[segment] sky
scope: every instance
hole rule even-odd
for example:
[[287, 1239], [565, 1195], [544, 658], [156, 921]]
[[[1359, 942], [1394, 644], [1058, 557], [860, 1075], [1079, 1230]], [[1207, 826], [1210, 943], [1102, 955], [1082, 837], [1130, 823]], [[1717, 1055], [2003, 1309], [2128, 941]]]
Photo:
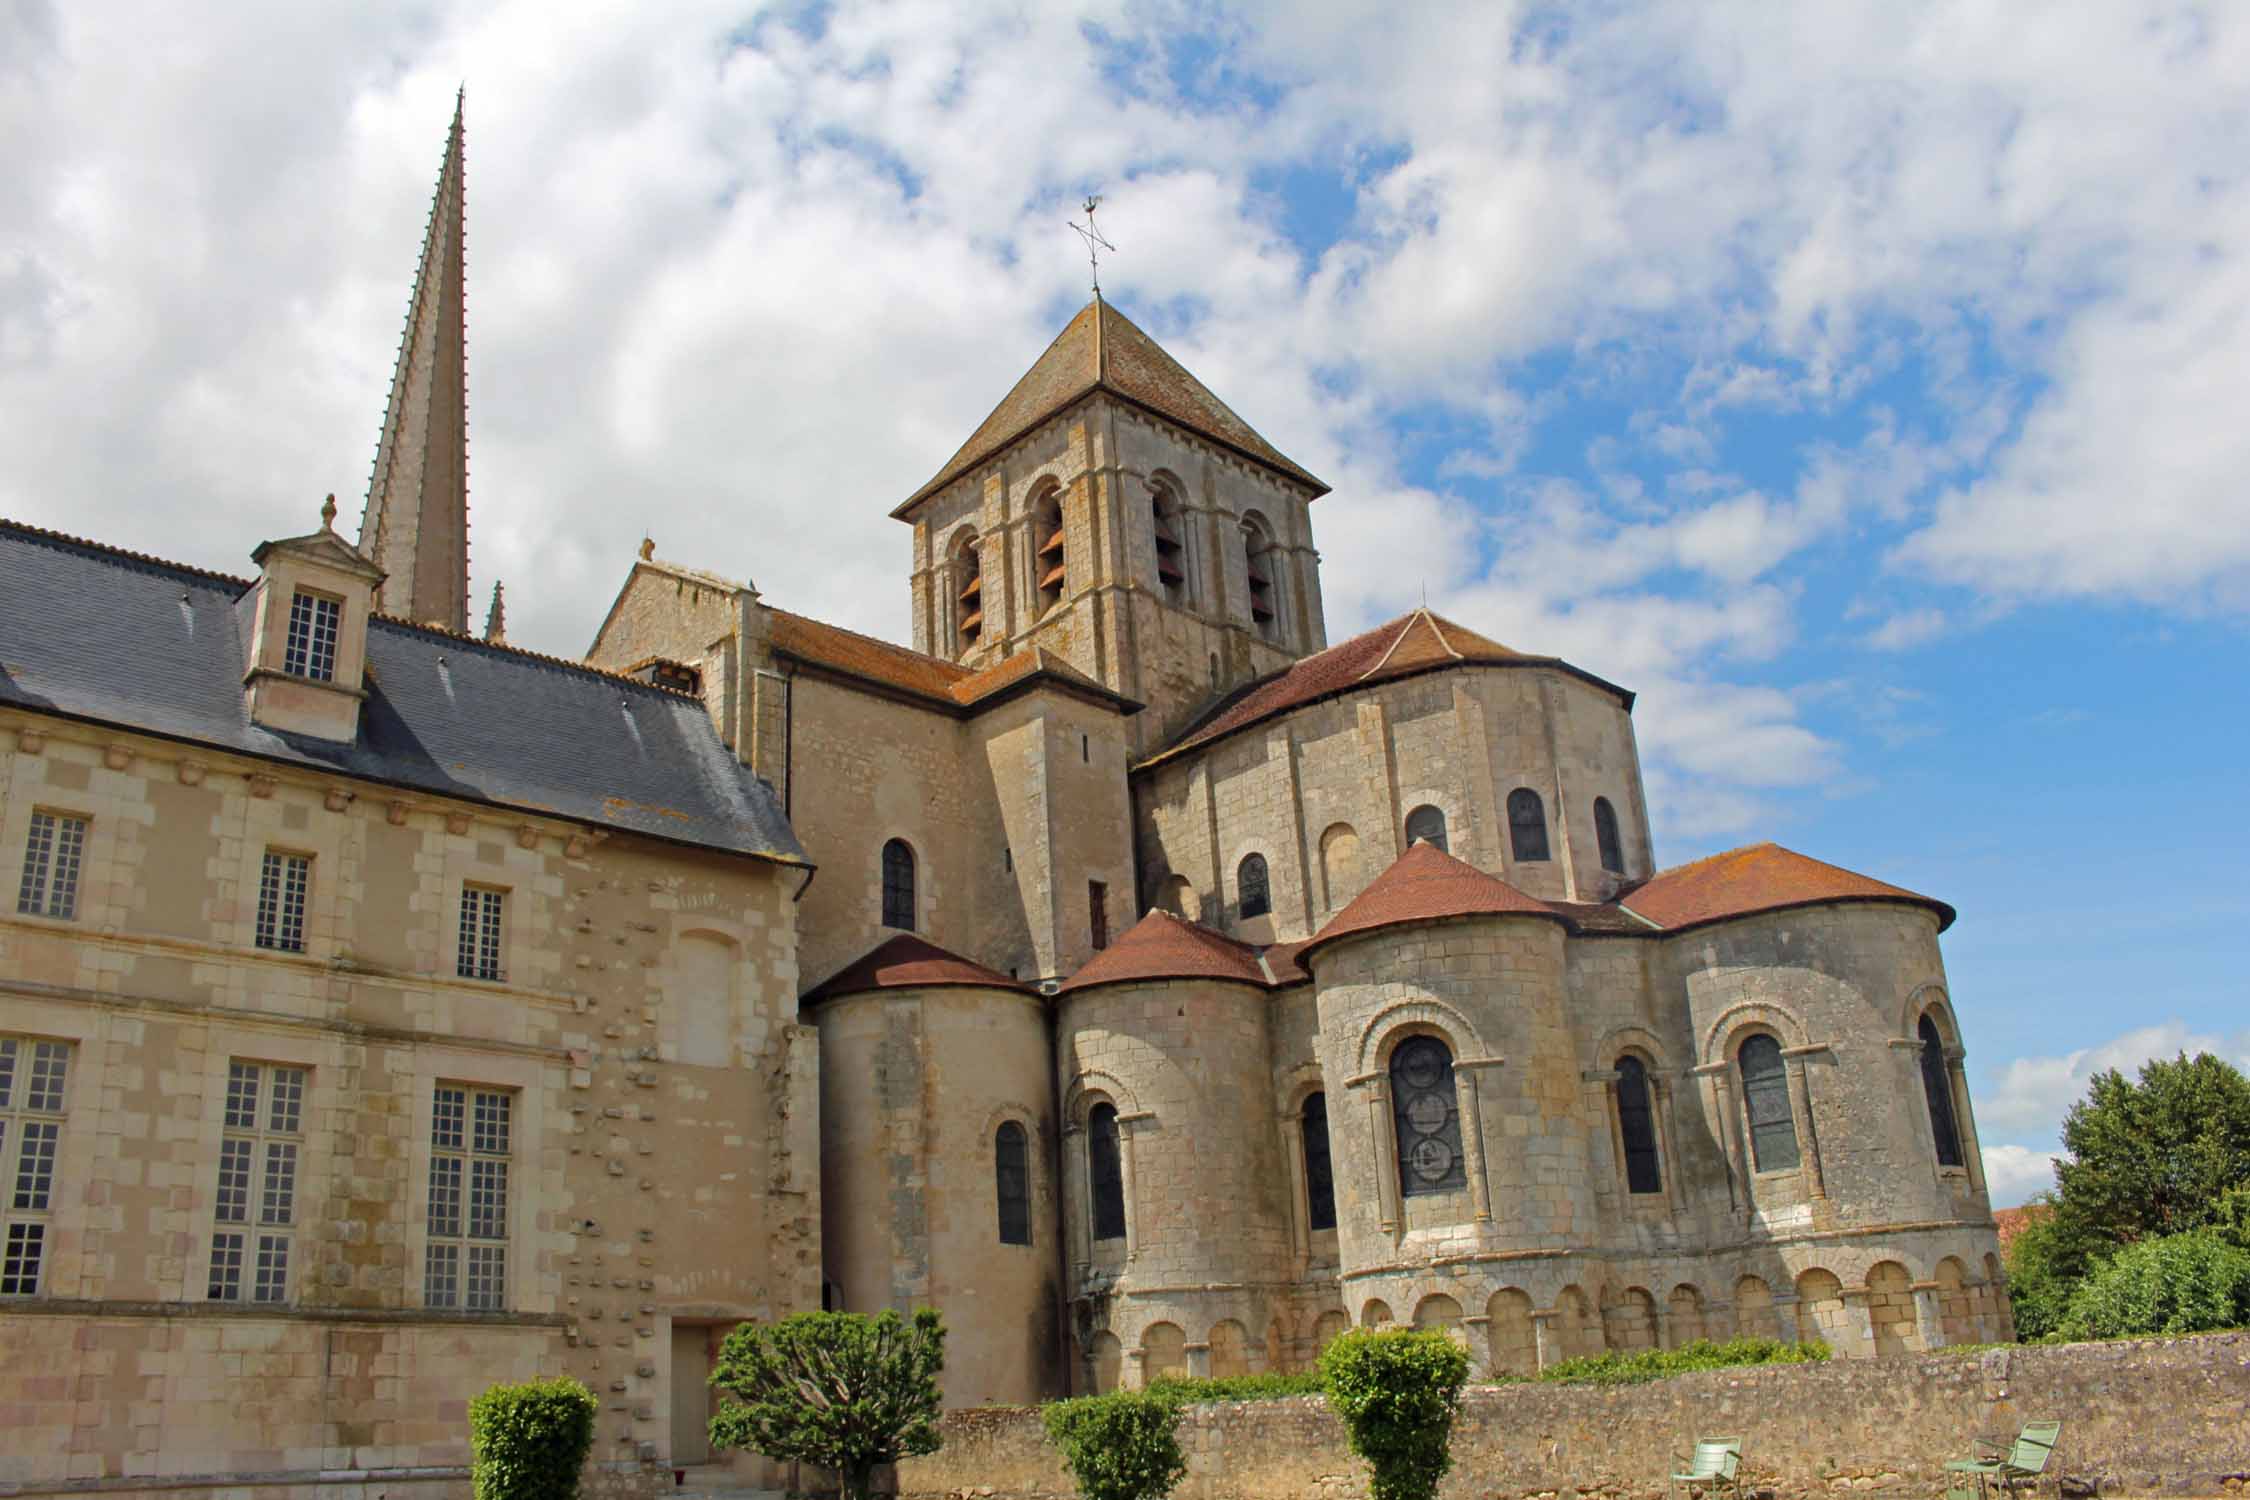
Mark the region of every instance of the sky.
[[2096, 1070], [2206, 1047], [2250, 1066], [2250, 886], [2240, 879], [2250, 667], [2250, 6], [1719, 0], [1686, 4], [1088, 3], [292, 5], [0, 4], [0, 515], [237, 573], [257, 540], [309, 530], [324, 493], [358, 516], [455, 90], [466, 91], [473, 610], [500, 578], [516, 644], [579, 655], [645, 533], [665, 556], [751, 580], [771, 603], [905, 640], [909, 533], [886, 513], [932, 475], [1088, 295], [1077, 205], [1101, 193], [1105, 292], [1278, 447], [1335, 487], [1313, 510], [1332, 640], [1427, 602], [1470, 628], [1631, 686], [1662, 863], [1768, 838], [1955, 904], [1944, 949], [1996, 1203], [2046, 1187], [2061, 1116]]

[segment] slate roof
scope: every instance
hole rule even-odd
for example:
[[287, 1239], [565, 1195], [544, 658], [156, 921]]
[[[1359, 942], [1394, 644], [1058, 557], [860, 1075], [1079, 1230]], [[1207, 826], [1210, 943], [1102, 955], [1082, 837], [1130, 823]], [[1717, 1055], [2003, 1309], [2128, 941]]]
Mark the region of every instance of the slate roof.
[[1317, 932], [1307, 947], [1394, 925], [1468, 915], [1529, 915], [1568, 924], [1565, 914], [1511, 885], [1456, 858], [1425, 841], [1417, 841]]
[[769, 641], [774, 651], [848, 676], [860, 678], [953, 708], [972, 708], [1030, 679], [1041, 678], [1132, 712], [1142, 706], [1117, 694], [1046, 649], [1031, 646], [980, 669], [973, 669], [890, 642], [781, 610], [771, 610]]
[[1938, 914], [1940, 931], [1951, 925], [1957, 915], [1947, 903], [1819, 861], [1767, 841], [1718, 854], [1658, 874], [1620, 896], [1621, 906], [1670, 932], [1737, 916], [1845, 900], [1893, 901], [1922, 906]]
[[1308, 704], [1370, 684], [1455, 665], [1542, 666], [1560, 669], [1616, 696], [1630, 709], [1633, 694], [1553, 657], [1529, 655], [1506, 647], [1422, 608], [1404, 615], [1244, 686], [1187, 727], [1170, 745], [1141, 763], [1150, 766]]
[[890, 514], [903, 519], [914, 507], [1095, 390], [1104, 391], [1165, 418], [1311, 490], [1315, 499], [1329, 487], [1279, 452], [1123, 314], [1097, 295], [1061, 332], [1016, 385], [937, 474]]
[[877, 990], [936, 987], [980, 987], [1035, 994], [1030, 986], [944, 949], [916, 935], [901, 932], [803, 995], [801, 1003], [811, 1004], [831, 997]]
[[248, 636], [236, 605], [250, 583], [0, 519], [0, 702], [447, 797], [544, 814], [731, 853], [809, 864], [773, 793], [725, 748], [700, 702], [602, 671], [378, 615], [369, 622], [369, 689], [356, 740], [348, 744], [271, 731], [249, 721], [243, 689]]

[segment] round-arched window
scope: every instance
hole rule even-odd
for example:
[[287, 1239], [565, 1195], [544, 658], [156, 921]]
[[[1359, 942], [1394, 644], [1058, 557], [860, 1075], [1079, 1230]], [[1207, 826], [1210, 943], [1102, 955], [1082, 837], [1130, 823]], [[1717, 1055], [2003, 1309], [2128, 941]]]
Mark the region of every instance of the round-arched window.
[[1441, 852], [1448, 852], [1447, 824], [1443, 810], [1433, 805], [1425, 804], [1414, 809], [1408, 816], [1405, 823], [1406, 840], [1409, 847], [1419, 842], [1427, 842]]
[[1452, 1053], [1441, 1039], [1425, 1035], [1406, 1038], [1392, 1053], [1389, 1070], [1402, 1197], [1433, 1194], [1462, 1188], [1466, 1180]]
[[915, 861], [912, 851], [902, 839], [892, 839], [885, 844], [882, 853], [881, 879], [882, 921], [884, 926], [907, 931], [916, 930]]
[[1244, 920], [1266, 915], [1271, 911], [1271, 902], [1267, 863], [1262, 855], [1253, 853], [1244, 857], [1238, 866], [1237, 885], [1239, 915]]

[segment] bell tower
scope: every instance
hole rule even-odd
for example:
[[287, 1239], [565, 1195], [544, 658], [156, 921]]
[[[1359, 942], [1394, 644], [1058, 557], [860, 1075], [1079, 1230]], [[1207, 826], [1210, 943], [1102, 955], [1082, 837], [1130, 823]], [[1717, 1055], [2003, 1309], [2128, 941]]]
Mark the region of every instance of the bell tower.
[[1309, 507], [1328, 487], [1279, 452], [1098, 292], [940, 472], [891, 514], [915, 527], [913, 587], [916, 649], [978, 668], [1033, 646], [1045, 649], [1147, 709], [1133, 719], [1135, 755], [1152, 753], [1235, 688], [1327, 645]]

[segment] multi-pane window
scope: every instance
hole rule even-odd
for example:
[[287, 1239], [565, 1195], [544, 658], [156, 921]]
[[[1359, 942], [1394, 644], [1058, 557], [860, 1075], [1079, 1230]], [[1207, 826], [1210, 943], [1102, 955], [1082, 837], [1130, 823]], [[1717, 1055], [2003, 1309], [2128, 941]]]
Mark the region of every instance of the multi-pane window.
[[1506, 803], [1513, 857], [1519, 861], [1544, 861], [1550, 858], [1548, 835], [1543, 803], [1538, 793], [1528, 788], [1518, 788], [1510, 793]]
[[229, 1061], [207, 1297], [211, 1300], [280, 1303], [287, 1300], [308, 1074], [304, 1068]]
[[1337, 1227], [1329, 1136], [1324, 1093], [1316, 1092], [1307, 1097], [1301, 1111], [1301, 1131], [1308, 1202], [1308, 1226], [1313, 1231], [1333, 1230]]
[[1238, 903], [1240, 915], [1244, 920], [1268, 914], [1271, 909], [1270, 892], [1267, 863], [1262, 855], [1254, 853], [1245, 857], [1238, 866], [1237, 879]]
[[1009, 1121], [998, 1126], [995, 1137], [995, 1170], [998, 1206], [999, 1239], [1003, 1245], [1031, 1245], [1028, 1139], [1024, 1127], [1019, 1122]]
[[1450, 1049], [1439, 1039], [1426, 1035], [1406, 1038], [1393, 1053], [1389, 1070], [1402, 1196], [1414, 1196], [1455, 1190], [1467, 1185], [1453, 1059]]
[[1622, 874], [1625, 869], [1619, 827], [1613, 806], [1606, 798], [1597, 797], [1592, 806], [1599, 861], [1603, 870], [1613, 874]]
[[299, 589], [292, 597], [284, 653], [284, 670], [290, 674], [318, 681], [334, 680], [341, 613], [340, 601]]
[[1092, 1206], [1092, 1236], [1096, 1241], [1123, 1238], [1127, 1230], [1122, 1175], [1121, 1147], [1117, 1109], [1107, 1103], [1095, 1104], [1088, 1117], [1088, 1151]]
[[1737, 1052], [1750, 1133], [1755, 1171], [1797, 1168], [1801, 1160], [1794, 1125], [1785, 1063], [1777, 1039], [1763, 1033], [1746, 1039]]
[[0, 1174], [0, 1286], [0, 1296], [37, 1296], [50, 1238], [50, 1222], [70, 1051], [67, 1043], [0, 1036]]
[[460, 977], [494, 981], [502, 979], [502, 939], [505, 893], [500, 889], [464, 884], [462, 896], [458, 953], [458, 973]]
[[1933, 1019], [1925, 1013], [1918, 1025], [1920, 1067], [1932, 1124], [1936, 1155], [1940, 1166], [1959, 1167], [1964, 1163], [1954, 1106], [1949, 1067], [1942, 1038]]
[[1618, 1058], [1615, 1089], [1628, 1188], [1632, 1194], [1656, 1194], [1662, 1191], [1660, 1164], [1649, 1080], [1644, 1062], [1631, 1054]]
[[305, 919], [310, 879], [311, 857], [268, 850], [263, 857], [255, 929], [256, 947], [291, 952], [303, 952], [305, 947]]
[[1406, 840], [1409, 847], [1418, 842], [1428, 842], [1441, 852], [1448, 852], [1447, 824], [1443, 811], [1435, 806], [1426, 804], [1413, 810], [1408, 816], [1405, 826]]
[[31, 817], [18, 900], [18, 913], [69, 919], [75, 916], [77, 892], [89, 822], [86, 818], [35, 809]]
[[915, 862], [913, 852], [903, 840], [893, 839], [885, 844], [882, 853], [882, 922], [884, 926], [907, 931], [915, 930]]
[[425, 1306], [495, 1312], [506, 1307], [506, 1271], [513, 1093], [441, 1083], [434, 1094], [427, 1222], [424, 1299]]

